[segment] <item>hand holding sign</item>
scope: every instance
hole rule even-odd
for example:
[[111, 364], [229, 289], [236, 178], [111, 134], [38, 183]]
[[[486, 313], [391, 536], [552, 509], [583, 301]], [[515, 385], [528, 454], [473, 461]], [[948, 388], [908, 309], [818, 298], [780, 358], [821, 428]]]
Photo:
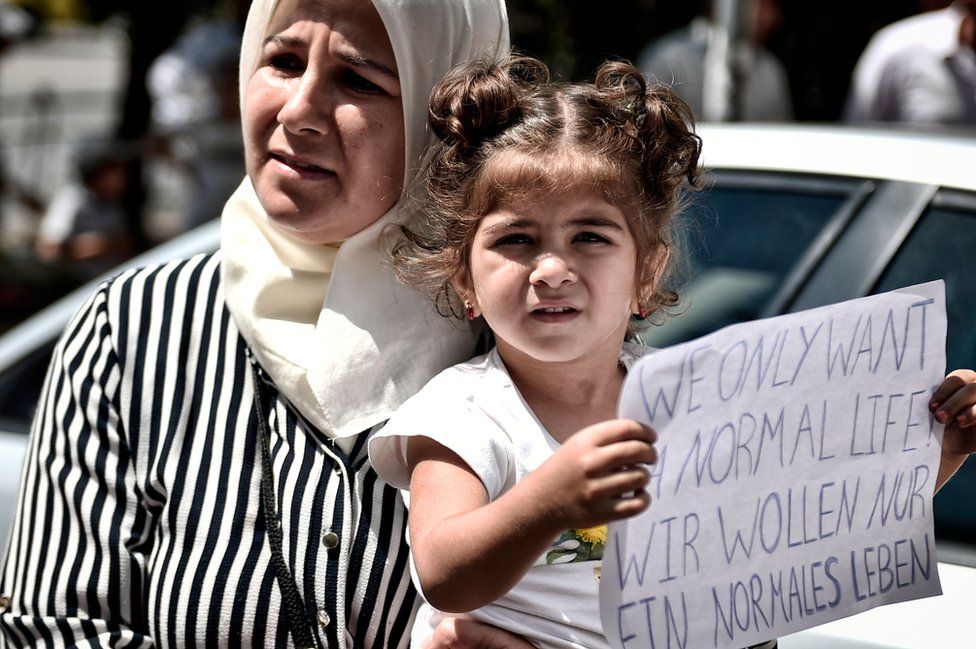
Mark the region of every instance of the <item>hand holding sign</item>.
[[650, 499], [646, 491], [649, 475], [642, 465], [655, 462], [657, 458], [654, 447], [655, 435], [648, 427], [631, 420], [609, 420], [586, 427], [572, 435], [551, 458], [534, 471], [525, 481], [545, 486], [540, 489], [540, 500], [546, 503], [547, 517], [553, 521], [556, 530], [588, 528], [635, 515], [646, 509]]
[[932, 498], [938, 470], [942, 426], [929, 415], [929, 401], [943, 377], [946, 318], [941, 281], [882, 295], [728, 328], [711, 335], [646, 357], [631, 371], [621, 399], [620, 415], [650, 424], [659, 433], [659, 460], [652, 470], [652, 506], [640, 516], [611, 526], [601, 585], [601, 614], [612, 647], [742, 647], [888, 603], [940, 593], [932, 528]]

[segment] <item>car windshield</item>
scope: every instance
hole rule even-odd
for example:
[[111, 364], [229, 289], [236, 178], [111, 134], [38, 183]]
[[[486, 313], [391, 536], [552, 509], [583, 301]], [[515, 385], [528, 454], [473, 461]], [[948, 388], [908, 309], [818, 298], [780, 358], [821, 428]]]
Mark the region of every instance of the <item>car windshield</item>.
[[681, 226], [680, 245], [689, 261], [686, 268], [678, 269], [681, 304], [676, 310], [680, 317], [667, 318], [662, 326], [648, 326], [642, 333], [643, 342], [654, 347], [663, 347], [697, 337], [729, 324], [775, 314], [778, 310], [775, 306], [790, 277], [801, 264], [811, 262], [810, 252], [829, 243], [823, 240], [829, 225], [834, 222], [858, 187], [857, 183], [829, 182], [773, 174], [712, 175], [705, 190], [691, 197]]

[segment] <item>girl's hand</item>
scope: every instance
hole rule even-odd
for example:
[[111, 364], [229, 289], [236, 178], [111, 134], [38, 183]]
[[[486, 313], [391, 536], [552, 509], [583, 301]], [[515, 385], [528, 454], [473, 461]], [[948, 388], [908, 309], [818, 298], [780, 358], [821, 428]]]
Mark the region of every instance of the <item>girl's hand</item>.
[[449, 617], [441, 621], [430, 638], [423, 645], [423, 649], [536, 649], [534, 645], [520, 637], [498, 628], [464, 618]]
[[610, 420], [583, 429], [573, 435], [551, 458], [493, 501], [483, 484], [461, 457], [432, 440], [421, 437], [411, 438], [407, 451], [411, 474], [411, 505], [409, 515], [412, 554], [427, 602], [443, 612], [465, 613], [494, 601], [512, 589], [559, 535], [567, 529], [592, 527], [641, 512], [651, 501], [644, 489], [650, 474], [641, 464], [656, 462], [655, 432], [631, 420]]
[[943, 380], [930, 401], [929, 408], [939, 422], [945, 424], [941, 458], [936, 485], [936, 491], [955, 473], [968, 456], [976, 452], [976, 372], [966, 369], [953, 371]]
[[648, 470], [640, 465], [656, 463], [657, 453], [653, 445], [657, 438], [656, 433], [648, 427], [633, 420], [616, 419], [603, 422], [587, 427], [572, 435], [555, 454], [522, 482], [531, 481], [538, 491], [539, 499], [552, 519], [553, 529], [560, 530], [591, 527], [638, 514], [650, 505], [650, 495], [644, 490], [650, 478]]

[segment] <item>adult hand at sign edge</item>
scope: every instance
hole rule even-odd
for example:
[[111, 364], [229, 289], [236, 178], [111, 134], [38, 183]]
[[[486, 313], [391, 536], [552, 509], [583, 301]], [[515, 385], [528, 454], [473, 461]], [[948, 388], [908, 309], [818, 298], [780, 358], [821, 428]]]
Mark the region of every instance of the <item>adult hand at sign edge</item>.
[[936, 493], [949, 480], [971, 454], [976, 453], [976, 371], [969, 369], [960, 369], [949, 373], [936, 390], [928, 405], [936, 420], [945, 425], [940, 462], [936, 483]]
[[423, 649], [535, 649], [535, 645], [507, 631], [465, 618], [450, 617], [441, 621], [431, 637], [424, 642]]

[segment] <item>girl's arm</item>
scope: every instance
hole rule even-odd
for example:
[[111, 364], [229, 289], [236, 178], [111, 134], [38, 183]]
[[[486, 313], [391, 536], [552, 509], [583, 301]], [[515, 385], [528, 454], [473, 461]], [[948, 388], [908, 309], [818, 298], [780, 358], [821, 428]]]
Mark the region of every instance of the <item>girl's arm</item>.
[[448, 612], [466, 612], [490, 603], [510, 590], [565, 529], [590, 527], [637, 514], [648, 506], [651, 497], [644, 490], [650, 475], [641, 465], [656, 462], [655, 435], [649, 428], [631, 420], [611, 420], [582, 429], [571, 437], [547, 462], [491, 503], [481, 481], [455, 453], [426, 437], [411, 438], [408, 445], [408, 462], [411, 473], [409, 523], [413, 556], [425, 597], [437, 609]]
[[938, 421], [945, 424], [941, 458], [936, 483], [936, 492], [949, 480], [971, 454], [976, 453], [976, 372], [967, 369], [950, 372], [934, 394], [930, 402], [930, 408]]

